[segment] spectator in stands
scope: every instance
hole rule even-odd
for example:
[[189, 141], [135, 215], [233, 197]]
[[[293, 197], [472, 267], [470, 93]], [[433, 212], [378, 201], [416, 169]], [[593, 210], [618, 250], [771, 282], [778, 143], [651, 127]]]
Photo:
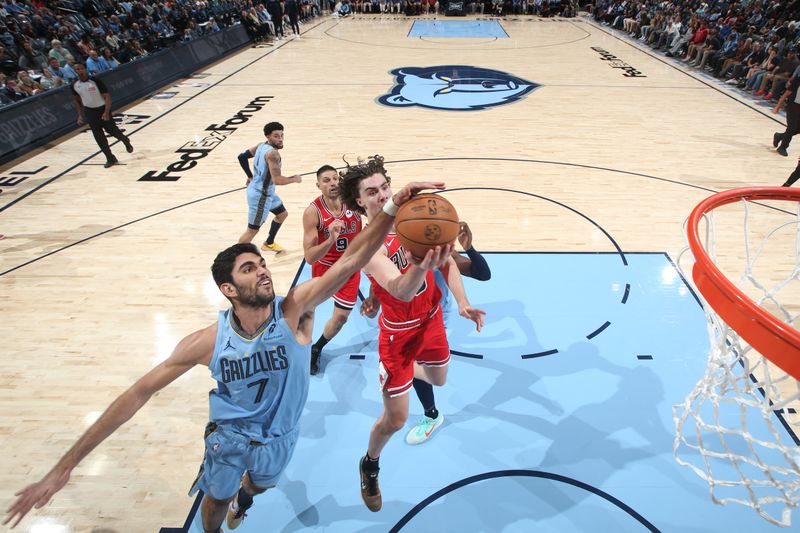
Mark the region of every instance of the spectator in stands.
[[139, 57], [143, 57], [149, 55], [147, 51], [142, 48], [141, 44], [138, 40], [134, 40], [133, 42], [132, 40], [132, 46], [137, 58]]
[[111, 49], [108, 47], [104, 47], [102, 50], [102, 57], [108, 64], [110, 69], [118, 67], [120, 63], [113, 55]]
[[756, 40], [753, 45], [752, 49], [748, 55], [739, 63], [734, 65], [729, 74], [730, 78], [726, 83], [733, 85], [744, 84], [745, 74], [751, 69], [757, 68], [767, 58], [767, 53], [764, 46], [764, 42], [760, 40]]
[[731, 78], [734, 70], [737, 65], [741, 65], [745, 58], [749, 56], [753, 50], [754, 43], [752, 38], [740, 38], [740, 43], [734, 56], [726, 59], [720, 64], [715, 72], [715, 75], [722, 78], [727, 79]]
[[777, 50], [772, 46], [769, 51], [767, 56], [761, 64], [753, 68], [751, 68], [746, 77], [745, 82], [742, 88], [746, 91], [750, 91], [759, 88], [764, 75], [776, 68], [783, 59], [777, 54]]
[[116, 51], [120, 49], [122, 45], [122, 41], [121, 40], [113, 29], [109, 27], [106, 34], [105, 41], [112, 50]]
[[51, 57], [49, 60], [49, 66], [44, 70], [49, 70], [53, 77], [59, 78], [68, 84], [78, 79], [77, 75], [69, 64], [65, 64], [62, 68], [59, 64], [55, 57]]
[[[13, 33], [9, 29], [7, 25], [1, 22], [0, 23], [0, 45], [4, 46], [8, 50], [16, 50], [16, 41]], [[14, 53], [9, 55], [15, 55]]]
[[16, 89], [30, 96], [43, 92], [43, 88], [38, 82], [31, 78], [30, 74], [25, 70], [20, 70], [17, 74], [18, 78], [17, 79]]
[[174, 35], [175, 30], [162, 18], [157, 21], [152, 22], [149, 26], [150, 31], [160, 37], [168, 37]]
[[695, 56], [703, 46], [708, 35], [708, 26], [707, 21], [701, 19], [700, 26], [695, 31], [692, 37], [689, 41], [687, 51], [683, 60], [687, 62], [693, 61]]
[[340, 17], [346, 17], [350, 15], [351, 15], [351, 9], [350, 5], [349, 0], [342, 0], [342, 1], [337, 11]]
[[270, 14], [264, 4], [261, 4], [259, 8], [256, 11], [257, 19], [261, 26], [258, 29], [259, 39], [266, 39], [271, 34], [275, 34], [275, 27]]
[[119, 34], [122, 28], [122, 23], [117, 15], [112, 15], [109, 20], [109, 29], [113, 30], [114, 34]]
[[763, 76], [761, 86], [753, 95], [759, 96], [764, 95], [764, 99], [772, 99], [775, 94], [779, 96], [782, 94], [787, 82], [791, 75], [800, 65], [797, 55], [797, 50], [793, 48], [789, 48], [785, 59], [773, 70]]
[[720, 50], [722, 43], [719, 36], [719, 32], [716, 27], [710, 29], [703, 47], [698, 49], [698, 53], [696, 55], [696, 60], [690, 63], [690, 65], [701, 69], [704, 68], [706, 63], [711, 56], [713, 54]]
[[16, 0], [5, 0], [3, 5], [3, 9], [10, 15], [15, 16], [22, 14], [26, 15], [29, 13], [29, 9], [27, 7], [18, 5]]
[[54, 88], [62, 86], [64, 83], [62, 79], [58, 77], [54, 77], [51, 72], [49, 68], [45, 68], [42, 72], [42, 76], [39, 80], [40, 85], [45, 91]]
[[107, 61], [102, 57], [100, 57], [96, 50], [92, 49], [89, 54], [89, 56], [86, 61], [86, 68], [90, 76], [94, 76], [108, 70], [111, 68]]
[[82, 59], [88, 58], [93, 48], [92, 44], [89, 39], [89, 37], [86, 33], [82, 33], [79, 39], [76, 44]]
[[57, 39], [53, 39], [51, 42], [52, 47], [48, 53], [49, 58], [55, 58], [60, 66], [67, 64], [67, 59], [71, 59], [74, 61], [73, 55], [67, 50], [63, 47], [61, 41]]
[[5, 83], [4, 87], [0, 91], [5, 96], [13, 102], [17, 102], [24, 99], [28, 97], [28, 94], [19, 90], [18, 89], [16, 80], [12, 78], [8, 78]]
[[22, 70], [41, 70], [47, 67], [47, 57], [39, 51], [33, 49], [30, 41], [26, 40], [22, 46], [22, 51], [20, 55], [18, 64]]

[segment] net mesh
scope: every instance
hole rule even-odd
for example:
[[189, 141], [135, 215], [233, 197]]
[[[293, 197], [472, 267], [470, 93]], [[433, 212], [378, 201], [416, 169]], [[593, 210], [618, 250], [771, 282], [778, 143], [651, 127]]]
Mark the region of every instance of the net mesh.
[[[800, 382], [784, 372], [746, 342], [718, 316], [699, 293], [708, 320], [709, 352], [705, 373], [685, 400], [672, 409], [677, 431], [672, 450], [678, 463], [691, 469], [708, 483], [712, 501], [721, 504], [738, 503], [752, 508], [771, 523], [785, 527], [791, 526], [792, 511], [800, 505], [800, 414]], [[726, 276], [751, 299], [790, 326], [797, 329], [800, 303], [800, 202], [753, 202], [741, 201], [709, 211], [698, 228], [708, 255]], [[688, 247], [679, 255], [678, 266], [688, 281], [694, 259]]]

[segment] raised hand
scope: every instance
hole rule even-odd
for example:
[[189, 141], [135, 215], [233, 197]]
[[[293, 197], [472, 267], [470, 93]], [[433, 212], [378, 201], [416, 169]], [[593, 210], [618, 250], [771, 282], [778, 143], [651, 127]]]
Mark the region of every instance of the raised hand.
[[459, 227], [458, 240], [460, 244], [465, 251], [469, 249], [472, 245], [472, 234], [471, 230], [466, 222], [460, 220]]
[[395, 193], [392, 199], [395, 205], [399, 206], [406, 202], [413, 196], [424, 190], [432, 189], [436, 189], [440, 190], [445, 188], [444, 182], [411, 182], [405, 186], [399, 191]]
[[454, 245], [452, 244], [441, 246], [436, 246], [435, 248], [429, 249], [424, 258], [419, 259], [407, 252], [407, 256], [412, 263], [424, 270], [432, 270], [436, 268], [442, 269], [447, 263], [454, 249]]

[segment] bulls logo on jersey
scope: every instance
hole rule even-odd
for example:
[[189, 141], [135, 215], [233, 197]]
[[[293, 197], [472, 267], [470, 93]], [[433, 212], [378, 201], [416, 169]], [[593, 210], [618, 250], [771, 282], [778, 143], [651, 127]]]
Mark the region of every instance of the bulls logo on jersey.
[[319, 223], [318, 226], [318, 243], [322, 242], [330, 237], [330, 227], [334, 222], [339, 221], [343, 222], [338, 237], [326, 254], [319, 261], [324, 264], [331, 265], [344, 253], [352, 240], [355, 236], [362, 228], [361, 216], [349, 209], [342, 209], [341, 214], [337, 215], [332, 212], [328, 207], [323, 197], [321, 196], [313, 201], [311, 205], [317, 210]]

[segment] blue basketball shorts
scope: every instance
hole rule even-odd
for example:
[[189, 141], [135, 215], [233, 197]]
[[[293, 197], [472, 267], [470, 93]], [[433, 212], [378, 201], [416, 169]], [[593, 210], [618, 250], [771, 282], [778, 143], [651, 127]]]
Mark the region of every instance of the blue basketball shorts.
[[204, 493], [218, 500], [225, 500], [235, 495], [239, 489], [243, 474], [247, 472], [253, 485], [263, 489], [274, 487], [291, 459], [300, 431], [296, 429], [280, 437], [268, 439], [266, 443], [253, 442], [250, 437], [234, 431], [226, 425], [219, 425], [205, 438], [205, 455], [203, 465], [188, 495], [193, 495], [198, 489], [202, 489]]
[[273, 192], [272, 194], [264, 194], [259, 191], [252, 191], [248, 188], [247, 192], [248, 210], [248, 226], [254, 229], [260, 228], [266, 220], [270, 211], [282, 206], [282, 202], [279, 196]]

